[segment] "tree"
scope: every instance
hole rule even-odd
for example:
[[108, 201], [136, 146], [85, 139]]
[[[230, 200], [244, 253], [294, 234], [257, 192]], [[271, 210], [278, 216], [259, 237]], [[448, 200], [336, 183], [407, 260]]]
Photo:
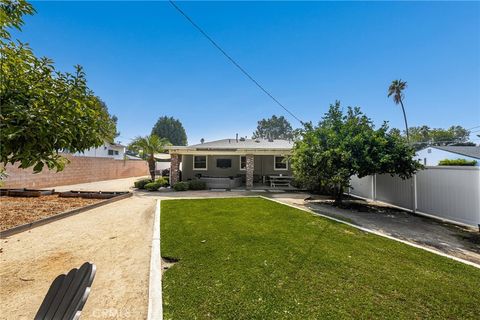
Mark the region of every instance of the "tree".
[[294, 143], [291, 158], [291, 163], [295, 178], [297, 180], [312, 191], [329, 190], [333, 195], [337, 204], [341, 203], [343, 193], [349, 185], [350, 178], [354, 175], [361, 177], [377, 173], [381, 174], [386, 173], [399, 176], [404, 179], [411, 177], [421, 166], [417, 161], [413, 160], [415, 153], [414, 149], [405, 142], [399, 135], [388, 131], [388, 126], [385, 122], [379, 129], [375, 129], [371, 120], [358, 109], [349, 107], [345, 115], [340, 108], [340, 104], [337, 100], [316, 127], [309, 123], [305, 124], [301, 138]]
[[471, 145], [475, 145], [474, 143], [469, 141], [470, 131], [458, 125], [449, 127], [448, 129], [438, 128], [431, 128], [425, 125], [421, 126], [409, 128], [410, 136], [410, 141], [414, 146], [416, 150], [422, 149], [430, 145], [462, 145], [466, 146]]
[[403, 91], [405, 90], [407, 86], [407, 82], [403, 81], [400, 79], [398, 80], [394, 80], [391, 84], [388, 89], [388, 94], [387, 96], [389, 97], [393, 95], [393, 100], [396, 105], [400, 104], [403, 112], [407, 138], [407, 141], [409, 141], [409, 132], [406, 114], [405, 109], [403, 103], [404, 95]]
[[76, 66], [74, 74], [57, 71], [50, 59], [36, 57], [27, 45], [11, 41], [7, 27], [19, 28], [23, 23], [21, 18], [23, 14], [30, 14], [34, 12], [33, 7], [24, 1], [6, 1], [0, 5], [1, 36], [0, 59], [0, 103], [1, 107], [0, 118], [0, 160], [3, 165], [18, 163], [20, 168], [33, 167], [34, 172], [39, 172], [46, 166], [51, 169], [62, 170], [68, 161], [58, 153], [62, 151], [79, 152], [92, 147], [98, 147], [108, 140], [112, 139], [115, 132], [115, 126], [108, 112], [87, 85], [85, 74], [80, 66]]
[[[117, 128], [118, 121], [118, 117], [115, 115], [111, 115], [111, 119], [115, 126], [115, 131], [114, 138], [116, 138], [121, 135]], [[108, 107], [104, 101], [99, 98], [101, 97], [96, 97], [99, 99], [100, 103], [106, 112], [108, 113]], [[114, 142], [113, 139], [110, 141], [108, 141], [112, 143]]]
[[162, 116], [158, 120], [154, 126], [151, 133], [161, 138], [165, 138], [169, 141], [174, 145], [184, 146], [187, 145], [187, 136], [184, 128], [182, 124], [179, 120], [172, 117]]
[[282, 116], [278, 117], [274, 115], [271, 118], [258, 121], [257, 129], [252, 136], [253, 139], [259, 138], [264, 139], [279, 139], [292, 140], [294, 136], [294, 132], [290, 124], [287, 119]]
[[152, 134], [150, 136], [140, 137], [135, 138], [128, 147], [129, 149], [134, 151], [138, 153], [142, 158], [146, 160], [149, 166], [149, 170], [152, 180], [155, 180], [155, 162], [156, 162], [154, 157], [155, 153], [165, 152], [165, 147], [171, 144], [169, 142], [166, 138], [160, 138], [156, 135]]
[[35, 13], [35, 10], [31, 4], [24, 0], [5, 0], [0, 3], [0, 37], [2, 44], [11, 38], [8, 28], [15, 28], [21, 31], [21, 27], [25, 24], [22, 17], [25, 15], [31, 15]]

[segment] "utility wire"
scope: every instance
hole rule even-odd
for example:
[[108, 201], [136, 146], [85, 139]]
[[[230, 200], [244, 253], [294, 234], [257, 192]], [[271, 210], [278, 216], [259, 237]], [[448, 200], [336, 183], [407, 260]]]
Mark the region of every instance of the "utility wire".
[[480, 128], [480, 125], [476, 126], [465, 130], [469, 130], [468, 131], [473, 129]]
[[218, 49], [231, 63], [235, 66], [250, 80], [268, 96], [278, 105], [282, 108], [289, 114], [303, 125], [305, 123], [296, 116], [286, 107], [281, 103], [267, 90], [257, 81], [238, 63], [223, 49], [198, 25], [181, 9], [176, 5], [174, 1], [169, 0], [170, 4], [183, 16], [208, 40], [210, 41], [212, 45]]

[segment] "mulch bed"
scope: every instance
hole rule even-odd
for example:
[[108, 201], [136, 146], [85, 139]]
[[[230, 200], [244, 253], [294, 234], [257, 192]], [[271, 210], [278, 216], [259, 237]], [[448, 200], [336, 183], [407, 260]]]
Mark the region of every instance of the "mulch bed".
[[12, 197], [6, 196], [0, 197], [0, 231], [4, 231], [13, 227], [29, 223], [67, 211], [104, 201], [103, 199], [68, 198], [63, 198], [56, 195], [46, 195], [48, 196], [34, 197]]

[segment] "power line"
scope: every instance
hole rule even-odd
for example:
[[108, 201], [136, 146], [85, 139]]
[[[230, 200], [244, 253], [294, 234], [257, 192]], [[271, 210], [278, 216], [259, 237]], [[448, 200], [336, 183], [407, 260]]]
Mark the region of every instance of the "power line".
[[449, 140], [428, 141], [423, 141], [411, 142], [411, 144], [427, 144], [444, 143], [466, 143], [476, 141], [480, 141], [480, 139], [472, 139], [469, 141]]
[[480, 125], [476, 126], [465, 130], [469, 130], [468, 131], [473, 129], [480, 128]]
[[282, 108], [289, 114], [303, 125], [305, 123], [296, 116], [288, 109], [281, 103], [268, 91], [257, 81], [241, 66], [223, 49], [198, 25], [181, 9], [176, 5], [174, 1], [169, 0], [170, 4], [183, 16], [208, 40], [235, 66], [249, 79], [268, 96], [278, 105]]

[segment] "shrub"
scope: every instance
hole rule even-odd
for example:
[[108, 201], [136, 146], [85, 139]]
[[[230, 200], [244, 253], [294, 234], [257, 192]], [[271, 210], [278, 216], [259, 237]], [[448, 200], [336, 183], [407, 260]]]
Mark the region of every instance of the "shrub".
[[440, 160], [438, 165], [441, 166], [474, 166], [478, 163], [477, 162], [476, 160], [456, 159], [451, 159], [453, 160], [447, 159], [443, 159], [445, 160]]
[[146, 184], [144, 187], [146, 190], [151, 191], [157, 191], [162, 185], [162, 184], [156, 181], [155, 182], [151, 182]]
[[206, 188], [206, 183], [204, 181], [196, 180], [192, 180], [188, 182], [188, 188], [191, 190], [205, 190]]
[[161, 187], [165, 187], [169, 185], [169, 183], [168, 179], [164, 177], [161, 177], [155, 180], [156, 183], [160, 184]]
[[178, 182], [173, 185], [173, 189], [176, 191], [184, 191], [188, 190], [189, 185], [188, 184], [187, 182]]
[[139, 180], [135, 182], [134, 183], [134, 187], [140, 189], [144, 189], [146, 184], [150, 183], [153, 181], [150, 179], [142, 179], [140, 180]]
[[166, 168], [168, 169], [164, 169], [161, 171], [161, 175], [164, 177], [168, 177], [170, 173], [170, 169]]

